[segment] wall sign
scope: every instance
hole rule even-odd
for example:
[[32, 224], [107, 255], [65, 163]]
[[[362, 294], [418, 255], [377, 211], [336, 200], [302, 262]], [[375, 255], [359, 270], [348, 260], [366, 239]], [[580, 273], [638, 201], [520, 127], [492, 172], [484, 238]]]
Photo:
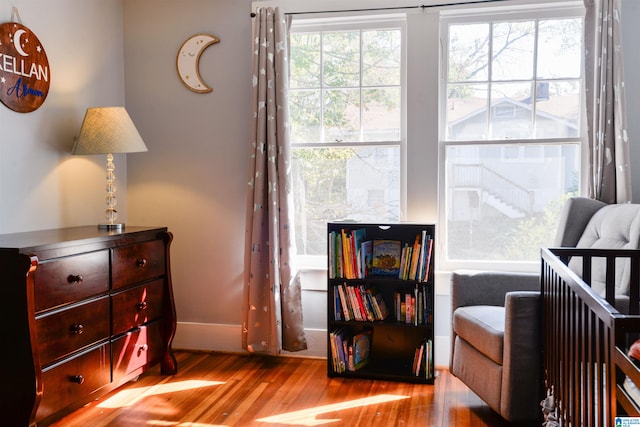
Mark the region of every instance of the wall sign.
[[205, 49], [209, 46], [220, 41], [218, 38], [207, 34], [199, 34], [191, 37], [184, 42], [180, 48], [177, 55], [176, 63], [178, 74], [184, 85], [189, 89], [198, 93], [207, 93], [212, 91], [212, 88], [208, 86], [201, 78], [199, 70], [199, 63], [200, 57]]
[[24, 113], [31, 112], [37, 109], [45, 102], [49, 89], [51, 76], [47, 56], [41, 43], [30, 29], [17, 22], [0, 24], [0, 101], [6, 106], [14, 111]]

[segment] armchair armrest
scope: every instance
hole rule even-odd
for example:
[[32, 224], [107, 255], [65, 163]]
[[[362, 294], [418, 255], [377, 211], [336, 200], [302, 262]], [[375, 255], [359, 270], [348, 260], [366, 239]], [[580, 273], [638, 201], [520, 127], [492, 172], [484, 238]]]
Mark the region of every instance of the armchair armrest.
[[542, 359], [542, 350], [540, 326], [541, 296], [539, 291], [532, 292], [520, 291], [507, 293], [505, 307], [505, 321], [501, 410], [505, 413], [511, 413], [511, 419], [515, 419], [531, 410], [530, 402], [537, 402], [542, 394], [542, 384], [540, 370]]

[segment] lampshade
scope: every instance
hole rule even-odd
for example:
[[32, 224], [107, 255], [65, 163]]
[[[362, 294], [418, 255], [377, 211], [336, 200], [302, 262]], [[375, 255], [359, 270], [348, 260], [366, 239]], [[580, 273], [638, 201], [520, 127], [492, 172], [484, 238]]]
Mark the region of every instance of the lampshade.
[[124, 107], [100, 107], [98, 108], [88, 108], [85, 115], [78, 138], [71, 153], [78, 155], [141, 152], [148, 150], [133, 122]]
[[72, 152], [75, 155], [107, 154], [106, 173], [107, 181], [106, 187], [107, 193], [106, 200], [107, 208], [104, 215], [108, 222], [97, 225], [100, 229], [113, 230], [120, 230], [124, 227], [124, 223], [116, 223], [117, 216], [116, 203], [115, 169], [113, 153], [121, 153], [142, 152], [148, 150], [126, 110], [122, 107], [101, 107], [87, 109], [80, 131]]

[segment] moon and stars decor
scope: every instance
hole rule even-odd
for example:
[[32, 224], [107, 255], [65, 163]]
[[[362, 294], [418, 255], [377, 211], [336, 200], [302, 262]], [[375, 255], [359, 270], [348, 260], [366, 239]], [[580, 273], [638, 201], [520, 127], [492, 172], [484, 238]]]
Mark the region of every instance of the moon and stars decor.
[[176, 61], [177, 71], [182, 83], [190, 90], [199, 93], [207, 93], [214, 90], [206, 84], [202, 79], [199, 70], [199, 60], [204, 50], [210, 45], [220, 42], [218, 38], [208, 34], [198, 34], [189, 38], [183, 43], [178, 52]]
[[34, 33], [28, 28], [20, 23], [14, 22], [0, 24], [0, 101], [6, 106], [12, 110], [23, 113], [31, 112], [37, 109], [44, 103], [49, 90], [51, 76], [47, 56], [42, 45]]

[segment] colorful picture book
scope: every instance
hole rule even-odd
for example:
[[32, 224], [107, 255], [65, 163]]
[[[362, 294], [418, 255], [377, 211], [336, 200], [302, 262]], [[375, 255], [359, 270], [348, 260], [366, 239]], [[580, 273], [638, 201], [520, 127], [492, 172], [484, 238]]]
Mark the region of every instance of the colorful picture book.
[[370, 357], [372, 331], [367, 329], [355, 333], [348, 327], [340, 327], [330, 333], [330, 341], [332, 360], [333, 372], [340, 373], [347, 371], [356, 371], [368, 364]]
[[372, 251], [372, 274], [374, 275], [393, 276], [398, 277], [400, 270], [400, 262], [402, 250], [401, 242], [397, 240], [374, 240]]

